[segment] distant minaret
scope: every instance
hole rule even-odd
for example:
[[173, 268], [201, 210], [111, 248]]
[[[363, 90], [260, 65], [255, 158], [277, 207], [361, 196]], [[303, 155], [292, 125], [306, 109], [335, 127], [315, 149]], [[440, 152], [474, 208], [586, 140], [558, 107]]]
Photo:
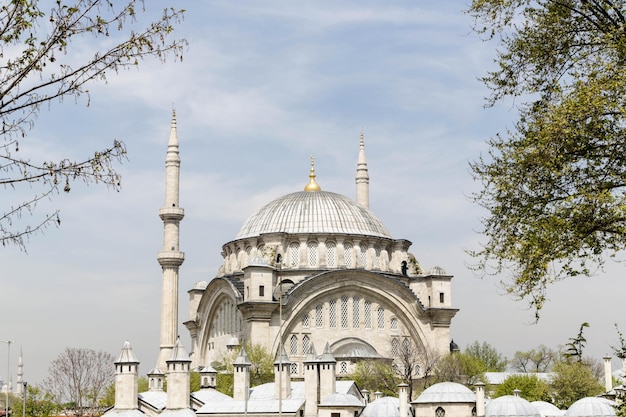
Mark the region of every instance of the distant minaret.
[[17, 395], [22, 395], [24, 391], [23, 380], [23, 359], [22, 348], [20, 348], [20, 354], [18, 360], [18, 364], [17, 377], [16, 386], [15, 390]]
[[172, 355], [172, 351], [177, 340], [178, 330], [178, 296], [179, 268], [184, 260], [184, 253], [179, 250], [179, 225], [184, 216], [184, 210], [179, 207], [179, 176], [180, 168], [179, 145], [175, 112], [173, 112], [166, 159], [166, 183], [165, 206], [159, 210], [159, 215], [164, 224], [163, 250], [157, 254], [157, 259], [162, 268], [162, 294], [160, 340], [160, 350], [156, 367], [162, 370], [167, 369], [167, 361]]
[[361, 130], [360, 139], [360, 146], [358, 158], [356, 181], [356, 202], [369, 209], [369, 178], [364, 146], [364, 134]]

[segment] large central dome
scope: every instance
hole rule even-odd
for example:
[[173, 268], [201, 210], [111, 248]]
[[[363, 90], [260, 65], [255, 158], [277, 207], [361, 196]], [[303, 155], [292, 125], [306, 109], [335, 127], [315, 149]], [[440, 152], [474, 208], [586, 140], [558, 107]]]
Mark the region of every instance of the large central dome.
[[264, 206], [250, 217], [244, 224], [236, 236], [236, 240], [256, 236], [266, 233], [285, 232], [295, 234], [320, 233], [334, 233], [364, 235], [391, 238], [390, 234], [384, 225], [371, 211], [348, 198], [336, 193], [321, 191], [311, 192], [303, 191], [289, 194], [281, 197]]

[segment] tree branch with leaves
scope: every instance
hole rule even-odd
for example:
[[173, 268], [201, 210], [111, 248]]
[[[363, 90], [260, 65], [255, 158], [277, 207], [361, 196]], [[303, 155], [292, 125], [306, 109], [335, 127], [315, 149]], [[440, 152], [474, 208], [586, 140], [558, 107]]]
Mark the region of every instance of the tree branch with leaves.
[[[14, 244], [24, 249], [27, 237], [51, 225], [60, 223], [58, 210], [47, 214], [24, 227], [18, 220], [25, 214], [34, 212], [37, 203], [52, 196], [61, 187], [66, 192], [71, 191], [71, 183], [80, 180], [87, 184], [104, 184], [116, 190], [121, 187], [121, 179], [114, 165], [125, 158], [126, 149], [122, 141], [114, 141], [112, 145], [82, 160], [32, 161], [20, 151], [20, 142], [26, 140], [43, 105], [51, 107], [68, 98], [78, 100], [85, 97], [88, 106], [90, 100], [88, 87], [95, 82], [106, 82], [107, 75], [138, 66], [144, 58], [154, 57], [164, 62], [169, 58], [182, 59], [187, 42], [183, 39], [170, 39], [175, 26], [183, 17], [183, 11], [168, 7], [157, 20], [142, 26], [137, 21], [137, 14], [145, 10], [142, 0], [128, 0], [121, 2], [95, 0], [55, 1], [46, 13], [37, 1], [16, 0], [0, 6], [0, 116], [2, 141], [0, 145], [0, 184], [7, 190], [16, 189], [25, 185], [39, 188], [30, 199], [9, 205], [0, 216], [0, 239], [4, 245]], [[81, 54], [73, 53], [72, 45], [81, 47]], [[83, 57], [85, 49], [89, 51], [87, 60]]]
[[478, 259], [474, 269], [483, 274], [509, 274], [501, 282], [507, 293], [526, 301], [536, 311], [536, 319], [547, 298], [546, 291], [549, 285], [567, 277], [593, 274], [606, 260], [626, 247], [626, 84], [626, 33], [624, 19], [626, 8], [625, 1], [597, 2], [578, 0], [537, 2], [529, 0], [473, 0], [468, 12], [475, 20], [475, 31], [485, 38], [499, 42], [495, 68], [482, 79], [491, 91], [487, 107], [512, 98], [519, 114], [515, 127], [488, 140], [489, 152], [470, 164], [474, 178], [483, 185], [471, 199], [488, 211], [482, 222], [483, 243], [480, 249], [469, 251]]

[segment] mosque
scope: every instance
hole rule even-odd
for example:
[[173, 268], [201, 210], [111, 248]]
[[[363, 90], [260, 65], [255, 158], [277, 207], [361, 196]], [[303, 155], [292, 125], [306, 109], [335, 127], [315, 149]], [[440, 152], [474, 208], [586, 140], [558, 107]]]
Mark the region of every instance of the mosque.
[[[138, 360], [127, 341], [115, 362], [115, 405], [104, 417], [264, 417], [272, 415], [300, 417], [543, 417], [564, 415], [561, 411], [531, 404], [515, 395], [497, 398], [486, 404], [484, 386], [477, 384], [474, 392], [463, 385], [449, 382], [434, 384], [409, 404], [408, 385], [398, 385], [398, 398], [382, 397], [380, 393], [369, 393], [349, 378], [359, 361], [384, 361], [397, 367], [404, 366], [399, 357], [403, 349], [414, 348], [419, 352], [450, 353], [450, 324], [458, 310], [452, 306], [451, 277], [440, 266], [424, 271], [409, 250], [411, 241], [393, 238], [380, 220], [369, 209], [369, 179], [363, 134], [360, 138], [356, 176], [356, 200], [324, 190], [317, 182], [313, 159], [305, 189], [277, 198], [251, 215], [233, 239], [222, 246], [223, 262], [214, 279], [197, 282], [189, 291], [189, 319], [184, 323], [192, 338], [189, 354], [178, 336], [178, 274], [185, 257], [179, 246], [179, 228], [185, 212], [179, 205], [180, 156], [176, 120], [173, 114], [167, 151], [165, 206], [158, 211], [164, 225], [163, 247], [156, 257], [162, 268], [162, 302], [159, 357], [155, 368], [148, 372], [149, 391], [138, 393]], [[243, 345], [247, 342], [259, 345], [275, 356], [273, 382], [250, 388], [250, 363]], [[216, 391], [217, 372], [211, 365], [229, 351], [235, 351], [233, 397]], [[574, 407], [570, 417], [612, 417], [616, 413], [604, 399], [592, 398]], [[201, 390], [190, 393], [190, 371], [200, 372]]]

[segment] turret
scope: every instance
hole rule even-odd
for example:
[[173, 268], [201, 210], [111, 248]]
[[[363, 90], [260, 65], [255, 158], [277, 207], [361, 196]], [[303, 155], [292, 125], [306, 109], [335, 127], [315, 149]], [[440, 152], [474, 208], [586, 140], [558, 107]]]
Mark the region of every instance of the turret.
[[319, 372], [316, 352], [313, 343], [311, 343], [303, 363], [304, 369], [305, 398], [306, 398], [304, 414], [305, 417], [317, 417], [318, 405], [320, 400], [319, 385]]
[[250, 370], [251, 364], [248, 358], [244, 347], [242, 347], [238, 356], [233, 364], [234, 368], [234, 378], [233, 397], [235, 400], [244, 401], [248, 399], [250, 384]]
[[318, 360], [319, 370], [320, 400], [322, 400], [328, 396], [336, 393], [336, 360], [331, 352], [329, 343], [327, 342], [323, 353]]
[[165, 369], [167, 360], [171, 355], [178, 333], [178, 294], [179, 268], [184, 260], [184, 253], [179, 250], [179, 225], [184, 216], [184, 210], [179, 207], [179, 182], [180, 162], [176, 118], [175, 112], [173, 112], [165, 165], [166, 165], [166, 181], [165, 206], [159, 211], [159, 215], [164, 225], [163, 249], [157, 254], [157, 259], [162, 268], [162, 293], [160, 339], [160, 350], [156, 368]]
[[139, 363], [129, 342], [126, 340], [119, 355], [114, 363], [116, 372], [115, 379], [115, 404], [114, 408], [117, 410], [127, 410], [138, 409], [138, 367]]
[[217, 372], [214, 368], [208, 365], [204, 367], [199, 371], [200, 379], [201, 389], [216, 389], [216, 382]]
[[167, 404], [166, 409], [171, 410], [185, 409], [189, 408], [190, 394], [190, 367], [191, 361], [184, 347], [178, 338], [173, 349], [171, 358], [167, 362]]
[[291, 377], [290, 375], [291, 363], [287, 355], [282, 342], [277, 353], [274, 364], [275, 386], [275, 395], [277, 399], [288, 399], [291, 393]]

